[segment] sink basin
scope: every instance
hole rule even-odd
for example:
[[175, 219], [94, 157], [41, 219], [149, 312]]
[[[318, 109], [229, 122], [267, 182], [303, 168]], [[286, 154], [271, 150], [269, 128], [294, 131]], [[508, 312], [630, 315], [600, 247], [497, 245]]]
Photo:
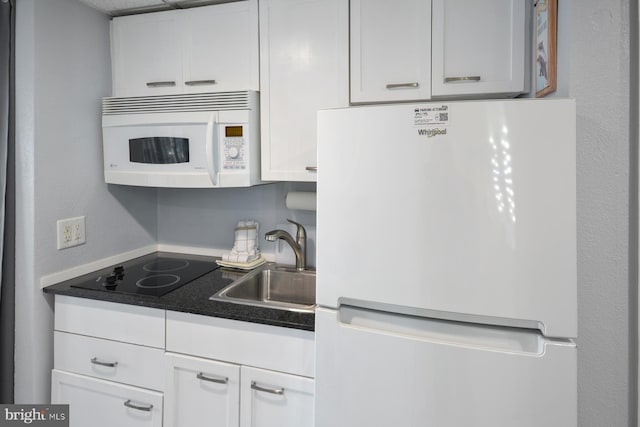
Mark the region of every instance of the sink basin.
[[302, 312], [315, 312], [315, 292], [316, 274], [313, 270], [297, 271], [295, 269], [278, 266], [274, 263], [268, 263], [244, 275], [212, 296], [211, 300], [231, 302], [241, 304], [281, 309]]

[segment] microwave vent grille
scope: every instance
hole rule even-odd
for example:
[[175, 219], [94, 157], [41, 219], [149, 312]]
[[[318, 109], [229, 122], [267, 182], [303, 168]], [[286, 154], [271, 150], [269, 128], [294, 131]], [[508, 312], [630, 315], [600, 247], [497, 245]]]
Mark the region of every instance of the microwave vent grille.
[[238, 92], [225, 92], [190, 94], [129, 97], [108, 97], [102, 99], [102, 115], [108, 115], [139, 114], [216, 111], [225, 110], [243, 110], [254, 109], [257, 105], [257, 91], [240, 91]]

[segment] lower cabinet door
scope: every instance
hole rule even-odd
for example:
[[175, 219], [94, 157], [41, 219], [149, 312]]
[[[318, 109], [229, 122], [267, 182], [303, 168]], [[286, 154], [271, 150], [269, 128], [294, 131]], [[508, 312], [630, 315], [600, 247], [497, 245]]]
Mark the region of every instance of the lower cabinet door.
[[93, 378], [54, 369], [52, 373], [52, 403], [59, 404], [69, 404], [69, 419], [71, 427], [84, 427], [88, 426], [97, 427], [135, 427], [139, 426], [152, 427], [162, 427], [163, 397], [162, 393]]
[[163, 427], [239, 427], [239, 394], [240, 366], [194, 357], [166, 353], [165, 422]]
[[241, 427], [310, 427], [314, 425], [314, 379], [242, 366], [241, 371]]

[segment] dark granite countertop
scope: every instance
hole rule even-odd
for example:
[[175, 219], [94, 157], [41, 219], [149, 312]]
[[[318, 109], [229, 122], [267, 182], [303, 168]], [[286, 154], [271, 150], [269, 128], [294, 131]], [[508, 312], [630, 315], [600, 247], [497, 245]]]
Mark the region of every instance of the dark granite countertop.
[[134, 295], [72, 287], [80, 278], [73, 279], [49, 286], [42, 290], [46, 293], [107, 301], [162, 309], [250, 322], [297, 329], [314, 331], [315, 313], [293, 312], [279, 309], [265, 308], [234, 303], [209, 300], [209, 297], [246, 273], [224, 268], [218, 268], [162, 296]]

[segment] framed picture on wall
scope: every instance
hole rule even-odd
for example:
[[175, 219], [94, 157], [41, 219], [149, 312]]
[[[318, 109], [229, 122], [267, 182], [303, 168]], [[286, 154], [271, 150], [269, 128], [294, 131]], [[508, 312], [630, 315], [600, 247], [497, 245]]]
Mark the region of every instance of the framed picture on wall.
[[556, 90], [557, 74], [556, 75], [557, 59], [556, 51], [557, 43], [557, 0], [535, 0], [535, 22], [536, 26], [535, 49], [534, 48], [535, 56], [534, 60], [536, 65], [536, 97], [543, 97]]

